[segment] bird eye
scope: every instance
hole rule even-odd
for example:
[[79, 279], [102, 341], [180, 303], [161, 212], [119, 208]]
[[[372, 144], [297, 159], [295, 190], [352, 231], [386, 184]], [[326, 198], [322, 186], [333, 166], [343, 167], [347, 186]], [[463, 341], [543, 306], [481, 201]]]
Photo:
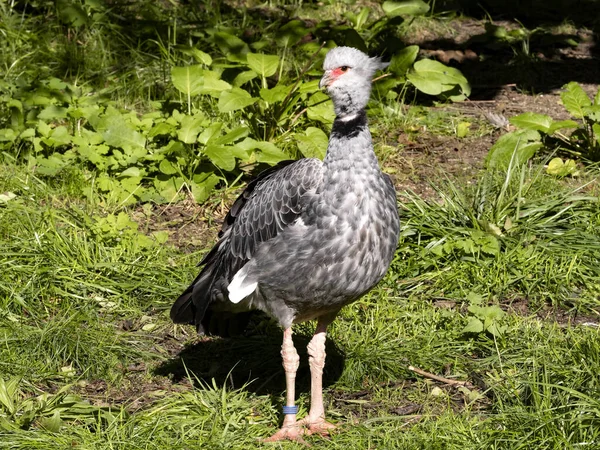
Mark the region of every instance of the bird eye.
[[340, 69], [342, 72], [346, 72], [349, 68], [348, 66], [341, 66]]

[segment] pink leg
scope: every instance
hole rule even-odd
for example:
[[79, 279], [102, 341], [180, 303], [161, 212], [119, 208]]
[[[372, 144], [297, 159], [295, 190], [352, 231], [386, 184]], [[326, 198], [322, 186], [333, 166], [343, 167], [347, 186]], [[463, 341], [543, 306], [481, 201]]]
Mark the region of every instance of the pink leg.
[[326, 355], [325, 351], [326, 333], [327, 326], [330, 324], [335, 316], [331, 316], [319, 319], [315, 333], [308, 345], [309, 364], [311, 373], [311, 403], [309, 415], [299, 422], [308, 428], [308, 434], [320, 434], [327, 435], [331, 429], [335, 428], [334, 424], [328, 423], [325, 419], [325, 412], [323, 402], [322, 378]]
[[[295, 407], [295, 383], [296, 373], [299, 366], [299, 357], [292, 340], [292, 328], [284, 329], [283, 342], [281, 352], [286, 379], [286, 407]], [[296, 414], [285, 414], [282, 428], [272, 436], [264, 440], [266, 442], [272, 442], [286, 439], [302, 441], [302, 434], [304, 434], [304, 430], [296, 420]]]

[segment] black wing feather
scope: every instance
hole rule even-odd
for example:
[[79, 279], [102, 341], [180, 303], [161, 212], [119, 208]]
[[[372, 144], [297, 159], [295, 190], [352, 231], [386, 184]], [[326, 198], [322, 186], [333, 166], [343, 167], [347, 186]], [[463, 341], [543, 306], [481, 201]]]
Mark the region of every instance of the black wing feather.
[[[234, 203], [226, 216], [216, 244], [200, 263], [204, 267], [194, 281], [176, 301], [171, 309], [171, 319], [176, 323], [195, 323], [200, 332], [209, 331], [209, 326], [206, 322], [207, 312], [214, 301], [226, 299], [226, 288], [233, 276], [254, 254], [259, 244], [273, 238], [282, 230], [298, 218], [306, 204], [306, 199], [302, 196], [311, 189], [316, 189], [321, 180], [321, 161], [314, 159], [303, 159], [298, 161], [284, 161], [262, 173], [250, 183]], [[214, 311], [209, 315], [213, 320], [218, 314]]]

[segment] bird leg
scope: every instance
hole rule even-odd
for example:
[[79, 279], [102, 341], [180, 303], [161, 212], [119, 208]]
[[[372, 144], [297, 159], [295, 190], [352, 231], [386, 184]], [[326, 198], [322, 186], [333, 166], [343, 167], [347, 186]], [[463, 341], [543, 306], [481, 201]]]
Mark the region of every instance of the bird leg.
[[284, 410], [284, 419], [282, 428], [270, 437], [264, 440], [266, 442], [273, 442], [285, 439], [303, 441], [301, 437], [305, 431], [296, 419], [296, 413], [291, 411], [297, 410], [295, 406], [295, 383], [296, 373], [299, 366], [299, 356], [294, 346], [292, 338], [292, 329], [291, 327], [284, 330], [282, 347], [281, 352], [286, 379], [286, 407], [288, 411]]
[[307, 434], [315, 434], [328, 435], [330, 430], [336, 427], [325, 420], [325, 412], [323, 403], [322, 378], [326, 355], [325, 351], [326, 335], [327, 326], [332, 322], [335, 315], [332, 316], [319, 318], [315, 333], [308, 345], [309, 364], [311, 375], [311, 404], [308, 416], [298, 422], [307, 428]]

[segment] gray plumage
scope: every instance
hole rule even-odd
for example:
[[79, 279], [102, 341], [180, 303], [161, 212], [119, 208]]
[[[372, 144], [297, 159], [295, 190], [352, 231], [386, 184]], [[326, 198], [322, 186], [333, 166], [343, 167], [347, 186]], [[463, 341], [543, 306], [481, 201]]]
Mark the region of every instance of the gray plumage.
[[263, 173], [251, 183], [236, 201], [227, 215], [217, 243], [201, 262], [204, 268], [194, 282], [172, 306], [171, 317], [177, 323], [195, 323], [201, 333], [210, 331], [209, 320], [221, 317], [233, 318], [237, 314], [256, 309], [264, 311], [286, 329], [295, 323], [337, 313], [343, 306], [359, 298], [381, 280], [391, 263], [399, 235], [399, 221], [394, 187], [388, 176], [382, 173], [373, 150], [365, 109], [370, 96], [371, 81], [375, 71], [387, 65], [353, 48], [339, 47], [328, 52], [324, 64], [325, 74], [321, 82], [332, 98], [336, 114], [325, 159], [306, 159], [284, 163]]

